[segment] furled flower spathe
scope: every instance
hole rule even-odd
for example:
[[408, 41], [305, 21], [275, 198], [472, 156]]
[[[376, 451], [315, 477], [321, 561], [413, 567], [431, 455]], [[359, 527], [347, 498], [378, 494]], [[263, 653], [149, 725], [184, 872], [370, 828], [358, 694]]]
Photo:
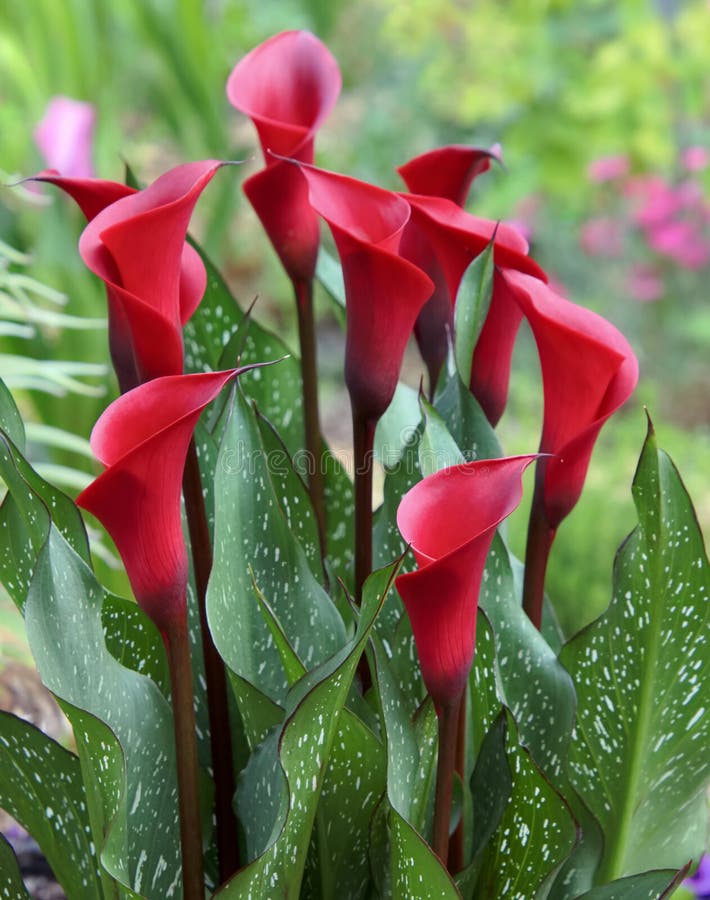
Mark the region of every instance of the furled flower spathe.
[[319, 242], [318, 220], [308, 202], [307, 188], [299, 171], [268, 152], [309, 163], [314, 161], [314, 143], [316, 131], [331, 112], [340, 92], [341, 78], [337, 63], [327, 47], [308, 31], [285, 31], [270, 38], [252, 50], [236, 65], [227, 82], [227, 96], [232, 105], [251, 118], [257, 131], [267, 167], [244, 182], [244, 190], [261, 221], [287, 273], [294, 283], [311, 281], [314, 274]]
[[535, 457], [526, 456], [472, 462], [443, 469], [415, 485], [402, 499], [397, 514], [397, 524], [404, 539], [410, 544], [418, 566], [418, 570], [398, 576], [396, 584], [411, 622], [424, 682], [438, 709], [456, 700], [467, 681], [474, 655], [476, 619], [480, 586], [486, 559], [496, 528], [517, 506], [522, 496], [522, 473]]

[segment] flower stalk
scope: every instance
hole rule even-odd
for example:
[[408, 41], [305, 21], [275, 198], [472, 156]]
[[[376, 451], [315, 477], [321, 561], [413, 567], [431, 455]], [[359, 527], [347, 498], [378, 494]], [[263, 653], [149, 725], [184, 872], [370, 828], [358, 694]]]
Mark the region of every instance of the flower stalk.
[[317, 350], [313, 302], [313, 280], [294, 280], [293, 284], [297, 306], [302, 382], [302, 387], [306, 457], [309, 461], [308, 478], [309, 493], [317, 525], [321, 556], [324, 560], [326, 552], [326, 526], [324, 485], [322, 459], [322, 448], [323, 444], [319, 416], [317, 360]]
[[188, 630], [186, 619], [181, 623], [177, 623], [164, 632], [169, 665], [174, 723], [176, 759], [177, 765], [183, 885], [183, 900], [204, 900], [204, 886], [197, 750], [193, 696], [193, 687]]
[[359, 416], [353, 411], [354, 479], [355, 512], [355, 597], [358, 604], [361, 603], [363, 586], [372, 569], [372, 500], [373, 454], [374, 439], [376, 423], [371, 419]]
[[463, 692], [441, 705], [438, 711], [438, 733], [439, 737], [432, 844], [432, 848], [445, 866], [447, 863], [449, 848], [449, 834], [453, 787], [453, 781], [457, 752], [457, 737], [459, 722], [459, 711], [463, 696]]
[[194, 569], [204, 665], [210, 736], [212, 766], [215, 783], [219, 788], [215, 793], [216, 832], [220, 880], [225, 881], [239, 869], [238, 825], [232, 804], [236, 788], [232, 756], [232, 746], [226, 669], [211, 637], [206, 616], [206, 598], [207, 586], [212, 567], [212, 551], [196, 446], [193, 437], [188, 449], [183, 480], [183, 489]]
[[523, 594], [523, 609], [539, 632], [542, 626], [546, 572], [549, 556], [556, 533], [556, 529], [550, 526], [544, 509], [544, 482], [547, 459], [543, 458], [537, 462], [535, 489], [530, 514], [526, 549]]

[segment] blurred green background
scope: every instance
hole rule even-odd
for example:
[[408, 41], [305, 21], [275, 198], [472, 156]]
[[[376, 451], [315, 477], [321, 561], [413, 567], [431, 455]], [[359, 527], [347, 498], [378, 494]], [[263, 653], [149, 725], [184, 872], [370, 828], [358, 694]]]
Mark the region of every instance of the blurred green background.
[[[220, 172], [199, 203], [194, 231], [221, 266], [243, 303], [259, 292], [258, 316], [292, 340], [294, 328], [289, 286], [241, 193], [240, 181], [260, 164], [252, 126], [228, 105], [223, 86], [234, 63], [255, 44], [282, 28], [311, 28], [329, 45], [343, 69], [344, 93], [316, 142], [320, 164], [397, 189], [396, 165], [441, 143], [502, 144], [505, 168], [497, 168], [475, 184], [468, 208], [482, 215], [516, 221], [528, 233], [534, 253], [568, 297], [607, 316], [624, 330], [641, 359], [642, 381], [635, 400], [606, 427], [596, 451], [583, 500], [561, 528], [551, 564], [549, 589], [567, 633], [588, 621], [608, 603], [613, 554], [635, 519], [629, 487], [646, 428], [642, 405], [647, 403], [660, 437], [683, 473], [704, 527], [710, 526], [710, 366], [710, 299], [707, 286], [710, 273], [710, 75], [710, 7], [706, 0], [689, 2], [492, 0], [284, 0], [276, 4], [243, 0], [33, 0], [29, 3], [0, 0], [0, 171], [6, 183], [44, 167], [32, 134], [52, 96], [64, 95], [94, 104], [97, 117], [93, 164], [102, 177], [121, 179], [127, 161], [144, 183], [178, 161], [210, 157], [255, 160]], [[59, 193], [2, 188], [0, 197], [0, 308], [0, 370], [33, 423], [32, 458], [71, 492], [94, 471], [84, 443], [65, 444], [67, 431], [84, 440], [115, 388], [105, 372], [106, 332], [93, 319], [104, 317], [103, 290], [83, 267], [75, 250], [83, 219]], [[530, 336], [523, 333], [517, 350], [510, 405], [501, 425], [502, 446], [510, 453], [537, 447], [542, 395]], [[21, 647], [18, 622], [0, 612], [0, 645]], [[525, 511], [518, 512], [509, 528], [514, 548], [523, 553]], [[322, 367], [337, 374], [341, 362], [326, 340]], [[335, 329], [324, 302], [319, 323], [323, 337]]]

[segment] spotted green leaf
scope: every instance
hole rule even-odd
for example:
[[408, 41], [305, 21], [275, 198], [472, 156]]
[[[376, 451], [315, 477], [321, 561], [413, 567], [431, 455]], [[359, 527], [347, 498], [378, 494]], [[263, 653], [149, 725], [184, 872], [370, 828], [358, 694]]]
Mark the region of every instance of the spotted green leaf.
[[710, 572], [702, 538], [688, 495], [669, 457], [658, 446], [651, 426], [632, 486], [639, 523], [620, 549], [615, 564], [613, 598], [607, 611], [562, 649], [561, 659], [575, 680], [579, 702], [576, 730], [570, 753], [570, 779], [603, 828], [605, 849], [597, 884], [659, 867], [678, 868], [702, 853], [707, 827], [706, 789], [710, 770], [709, 660]]
[[442, 417], [455, 441], [462, 452], [466, 460], [497, 458], [503, 455], [499, 442], [484, 413], [476, 400], [455, 372], [449, 378], [441, 393], [437, 395], [434, 405]]
[[30, 896], [27, 891], [22, 880], [17, 860], [11, 847], [0, 833], [0, 899], [5, 900], [30, 900]]
[[251, 577], [267, 599], [295, 651], [306, 667], [312, 670], [346, 642], [343, 623], [334, 605], [312, 573], [305, 551], [289, 527], [289, 519], [283, 506], [288, 500], [297, 516], [298, 505], [305, 502], [302, 494], [282, 495], [273, 484], [277, 473], [271, 469], [257, 421], [245, 398], [237, 391], [225, 428], [218, 460], [215, 487], [216, 504], [214, 562], [207, 597], [208, 618], [215, 643], [230, 669], [278, 703], [284, 698], [288, 685], [273, 639], [253, 593]]
[[29, 643], [44, 683], [60, 698], [74, 729], [91, 806], [92, 828], [103, 866], [121, 883], [144, 896], [179, 897], [181, 881], [176, 779], [172, 714], [168, 703], [152, 679], [124, 667], [106, 650], [102, 621], [104, 592], [89, 569], [53, 526], [36, 565], [26, 604], [25, 616]]
[[76, 757], [29, 723], [6, 712], [0, 712], [0, 769], [4, 773], [0, 782], [0, 806], [13, 816], [36, 840], [68, 896], [82, 900], [95, 900], [103, 895], [87, 812], [79, 761]]
[[674, 894], [674, 890], [681, 882], [685, 876], [687, 867], [679, 872], [668, 870], [657, 870], [627, 877], [593, 889], [580, 896], [578, 900], [664, 900]]
[[0, 431], [4, 432], [20, 451], [24, 453], [25, 445], [25, 431], [23, 422], [12, 395], [2, 379], [0, 379]]
[[[238, 900], [278, 900], [299, 896], [307, 850], [313, 828], [317, 806], [339, 721], [358, 663], [372, 630], [373, 624], [396, 573], [397, 564], [377, 571], [366, 582], [358, 627], [354, 638], [326, 662], [295, 684], [286, 698], [286, 718], [276, 740], [267, 750], [272, 756], [270, 772], [282, 768], [288, 792], [285, 819], [274, 831], [269, 845], [262, 854], [217, 892], [216, 896]], [[257, 795], [259, 785], [247, 784], [243, 787]]]
[[[576, 826], [568, 806], [542, 773], [527, 750], [519, 742], [515, 722], [510, 713], [505, 713], [506, 732], [505, 753], [511, 781], [502, 778], [502, 789], [510, 792], [510, 799], [491, 838], [485, 844], [485, 849], [479, 851], [477, 879], [472, 897], [476, 900], [504, 897], [513, 900], [541, 900], [548, 896], [549, 887], [558, 869], [571, 852], [577, 840]], [[486, 806], [490, 810], [492, 800], [486, 799]], [[474, 796], [474, 812], [476, 808], [476, 796]]]
[[454, 355], [458, 372], [464, 385], [470, 384], [472, 363], [474, 350], [490, 306], [493, 282], [493, 240], [485, 250], [472, 261], [464, 273], [457, 294], [455, 308], [455, 326]]

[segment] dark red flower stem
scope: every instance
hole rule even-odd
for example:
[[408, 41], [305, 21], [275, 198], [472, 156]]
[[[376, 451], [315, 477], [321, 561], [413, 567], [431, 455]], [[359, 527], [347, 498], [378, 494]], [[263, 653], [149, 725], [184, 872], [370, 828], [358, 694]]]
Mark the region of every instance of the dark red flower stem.
[[193, 685], [187, 620], [173, 626], [164, 636], [168, 657], [173, 708], [179, 803], [183, 886], [183, 900], [204, 900], [205, 893], [203, 867], [197, 748], [193, 699]]
[[193, 438], [189, 446], [183, 478], [183, 488], [194, 568], [204, 663], [211, 747], [212, 766], [215, 784], [216, 831], [220, 880], [225, 882], [239, 867], [238, 825], [232, 804], [236, 788], [233, 764], [226, 669], [211, 637], [206, 618], [206, 590], [212, 567], [212, 550], [196, 446]]
[[[459, 707], [457, 731], [455, 770], [464, 785], [466, 754], [466, 729], [467, 723], [466, 690], [463, 691]], [[448, 869], [452, 874], [456, 874], [464, 868], [464, 820], [462, 807], [462, 814], [456, 829], [451, 838], [448, 855]]]
[[308, 483], [310, 496], [316, 520], [322, 559], [326, 556], [326, 522], [322, 452], [323, 443], [319, 418], [317, 357], [315, 322], [313, 304], [313, 285], [312, 281], [293, 281], [297, 307], [301, 364], [304, 420], [305, 430], [305, 447], [307, 454], [309, 474]]
[[523, 593], [523, 608], [536, 628], [541, 630], [543, 611], [545, 579], [549, 555], [557, 530], [550, 526], [545, 513], [543, 501], [543, 486], [546, 460], [540, 460], [537, 464], [535, 489], [531, 509], [528, 530], [525, 563], [525, 571]]
[[372, 571], [372, 491], [373, 469], [373, 449], [376, 423], [370, 419], [358, 416], [354, 410], [353, 415], [354, 472], [355, 524], [355, 599], [359, 606], [362, 599], [362, 589], [365, 581]]
[[438, 711], [438, 732], [439, 736], [432, 848], [446, 867], [448, 861], [449, 833], [453, 786], [453, 780], [457, 751], [457, 738], [459, 719], [459, 710], [462, 694], [443, 704]]

